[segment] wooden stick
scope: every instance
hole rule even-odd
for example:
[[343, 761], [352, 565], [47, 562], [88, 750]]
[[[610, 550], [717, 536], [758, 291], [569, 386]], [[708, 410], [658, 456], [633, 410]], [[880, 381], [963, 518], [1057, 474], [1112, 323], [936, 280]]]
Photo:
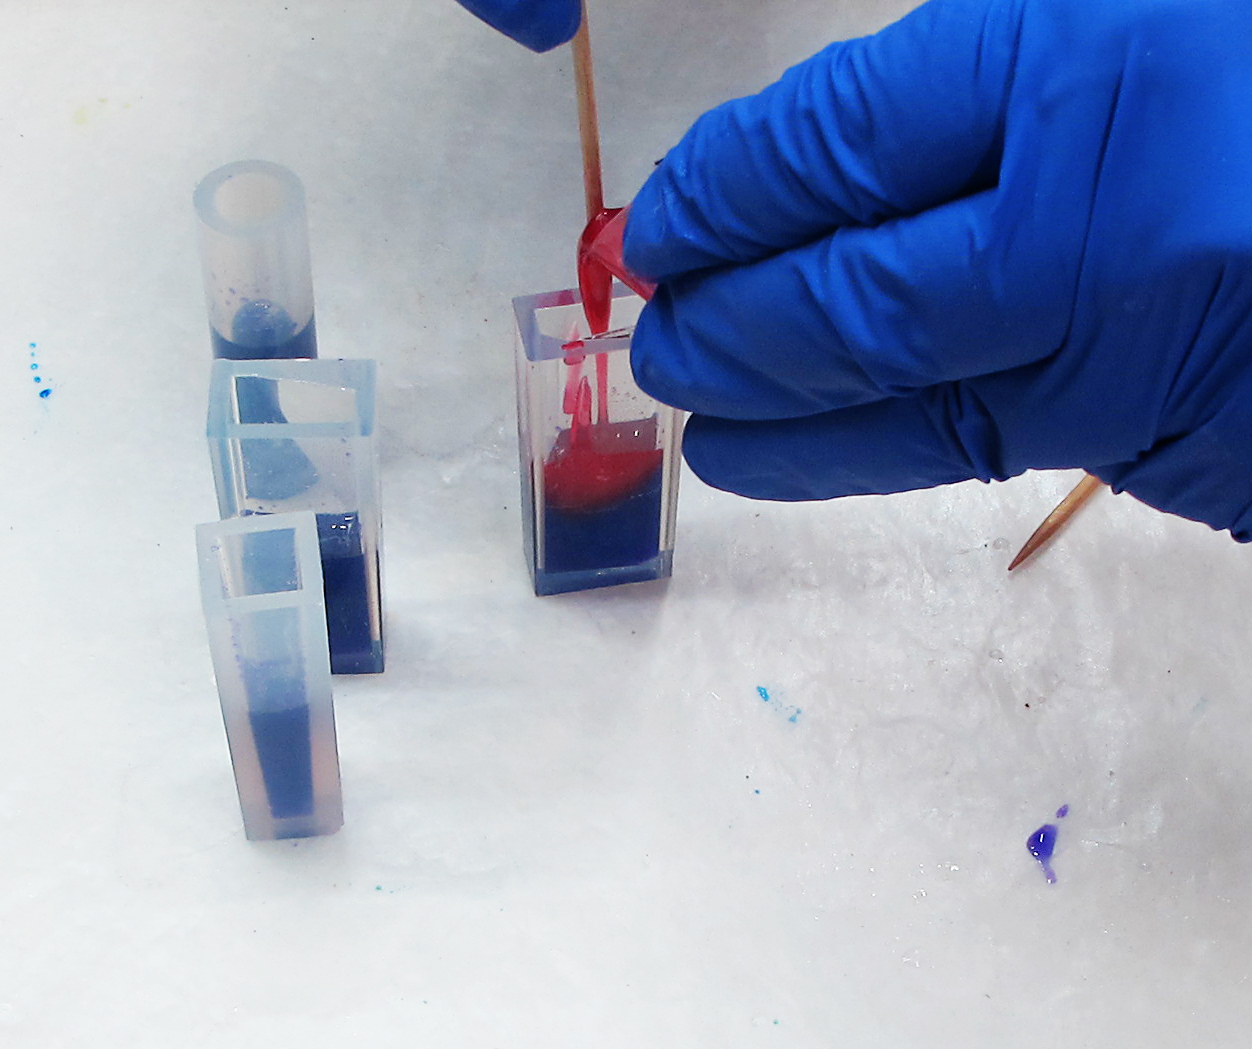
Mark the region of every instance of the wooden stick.
[[1048, 543], [1068, 522], [1077, 511], [1103, 486], [1103, 482], [1088, 473], [1077, 485], [1044, 520], [1030, 537], [1008, 566], [1009, 572], [1017, 567]]
[[580, 26], [572, 42], [573, 65], [582, 156], [584, 190], [588, 222], [604, 208], [599, 134], [586, 4], [583, 0]]

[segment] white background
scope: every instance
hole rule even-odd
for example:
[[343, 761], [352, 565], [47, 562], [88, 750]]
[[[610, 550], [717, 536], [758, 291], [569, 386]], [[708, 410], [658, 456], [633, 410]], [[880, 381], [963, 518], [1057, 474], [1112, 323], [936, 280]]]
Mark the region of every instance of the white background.
[[[521, 553], [509, 298], [570, 285], [583, 204], [568, 49], [537, 57], [493, 34], [449, 0], [340, 2], [0, 2], [0, 637], [0, 1046], [720, 1049], [1245, 1046], [1252, 1015], [1252, 789], [1247, 610], [1252, 558], [1228, 538], [1104, 492], [1043, 558], [1009, 577], [1008, 558], [1077, 475], [810, 506], [752, 504], [683, 480], [673, 581], [543, 600], [532, 597]], [[216, 165], [254, 155], [291, 166], [308, 189], [321, 354], [379, 360], [389, 645], [386, 675], [336, 681], [346, 827], [329, 839], [250, 845], [242, 832], [197, 595], [193, 527], [216, 513], [203, 430], [209, 351], [191, 205], [192, 186]], [[625, 203], [663, 152], [705, 107], [758, 88], [826, 41], [874, 30], [909, 4], [868, 0], [606, 0], [592, 4], [608, 204]], [[1024, 842], [1064, 802], [1052, 886]]]

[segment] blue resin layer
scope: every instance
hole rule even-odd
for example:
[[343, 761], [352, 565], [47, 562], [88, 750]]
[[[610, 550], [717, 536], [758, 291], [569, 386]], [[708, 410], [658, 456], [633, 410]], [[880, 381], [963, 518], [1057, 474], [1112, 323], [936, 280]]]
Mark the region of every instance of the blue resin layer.
[[[543, 596], [613, 585], [664, 578], [671, 574], [672, 552], [659, 552], [662, 503], [662, 475], [659, 466], [641, 488], [626, 498], [607, 507], [590, 511], [571, 511], [546, 507], [542, 519], [544, 560], [534, 573], [534, 588], [537, 595]], [[528, 536], [528, 548], [533, 549], [532, 540]]]
[[304, 705], [281, 710], [262, 712], [250, 711], [249, 718], [261, 766], [271, 813], [276, 820], [312, 814], [314, 809], [308, 707]]
[[378, 590], [378, 556], [366, 557], [358, 514], [321, 513], [316, 516], [322, 567], [331, 668], [333, 674], [381, 673], [384, 668], [382, 640], [373, 638], [372, 594]]
[[317, 358], [315, 324], [312, 318], [299, 332], [285, 310], [265, 300], [251, 300], [243, 305], [233, 318], [229, 340], [215, 329], [211, 330], [214, 357], [237, 360], [251, 360], [297, 358]]
[[251, 661], [242, 667], [248, 698], [248, 715], [271, 814], [275, 820], [311, 815], [314, 809], [309, 711], [306, 694], [299, 668], [291, 660]]
[[533, 580], [534, 591], [537, 596], [547, 596], [636, 582], [641, 582], [667, 578], [672, 574], [672, 551], [666, 551], [645, 562], [633, 565], [561, 573], [536, 571]]

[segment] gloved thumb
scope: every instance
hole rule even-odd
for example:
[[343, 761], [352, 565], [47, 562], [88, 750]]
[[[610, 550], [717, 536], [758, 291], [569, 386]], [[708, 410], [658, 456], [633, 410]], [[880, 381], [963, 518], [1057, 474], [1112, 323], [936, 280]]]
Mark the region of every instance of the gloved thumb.
[[632, 365], [640, 387], [661, 401], [697, 413], [731, 419], [764, 419], [802, 416], [912, 393], [933, 385], [1006, 370], [1047, 357], [1061, 344], [1071, 310], [1079, 255], [1067, 238], [1081, 235], [1081, 224], [1059, 221], [1039, 226], [1015, 204], [990, 191], [875, 227], [840, 229], [814, 242], [753, 263], [691, 273], [664, 283], [639, 318], [632, 346]]
[[689, 419], [684, 436], [684, 456], [695, 473], [710, 486], [752, 498], [789, 501], [835, 498], [849, 495], [882, 494], [932, 487], [971, 479], [1003, 479], [994, 455], [997, 441], [985, 418], [960, 419], [949, 391], [929, 390], [915, 396], [891, 399], [803, 418], [761, 421], [732, 420], [698, 415]]

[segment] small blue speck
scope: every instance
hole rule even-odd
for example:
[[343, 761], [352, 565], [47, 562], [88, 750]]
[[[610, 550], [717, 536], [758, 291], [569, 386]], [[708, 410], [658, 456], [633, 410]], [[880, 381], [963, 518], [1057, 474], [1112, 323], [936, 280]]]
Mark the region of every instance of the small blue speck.
[[38, 368], [38, 364], [36, 363], [31, 363], [30, 368], [32, 370], [37, 370]]
[[789, 722], [793, 723], [797, 722], [798, 717], [802, 711], [799, 707], [794, 712], [789, 718]]
[[32, 349], [32, 350], [36, 348], [37, 344], [34, 342], [30, 342], [28, 347]]
[[758, 694], [763, 701], [769, 702], [770, 698], [768, 690], [763, 686], [757, 686], [757, 690]]
[[39, 397], [47, 399], [52, 391], [48, 388], [43, 388], [39, 393]]
[[40, 376], [35, 376], [33, 380], [36, 383], [40, 383], [43, 381], [42, 380]]
[[1066, 817], [1069, 813], [1069, 804], [1063, 804], [1056, 812], [1056, 818], [1061, 819]]
[[760, 790], [755, 788], [754, 793], [755, 794], [759, 795], [760, 794]]

